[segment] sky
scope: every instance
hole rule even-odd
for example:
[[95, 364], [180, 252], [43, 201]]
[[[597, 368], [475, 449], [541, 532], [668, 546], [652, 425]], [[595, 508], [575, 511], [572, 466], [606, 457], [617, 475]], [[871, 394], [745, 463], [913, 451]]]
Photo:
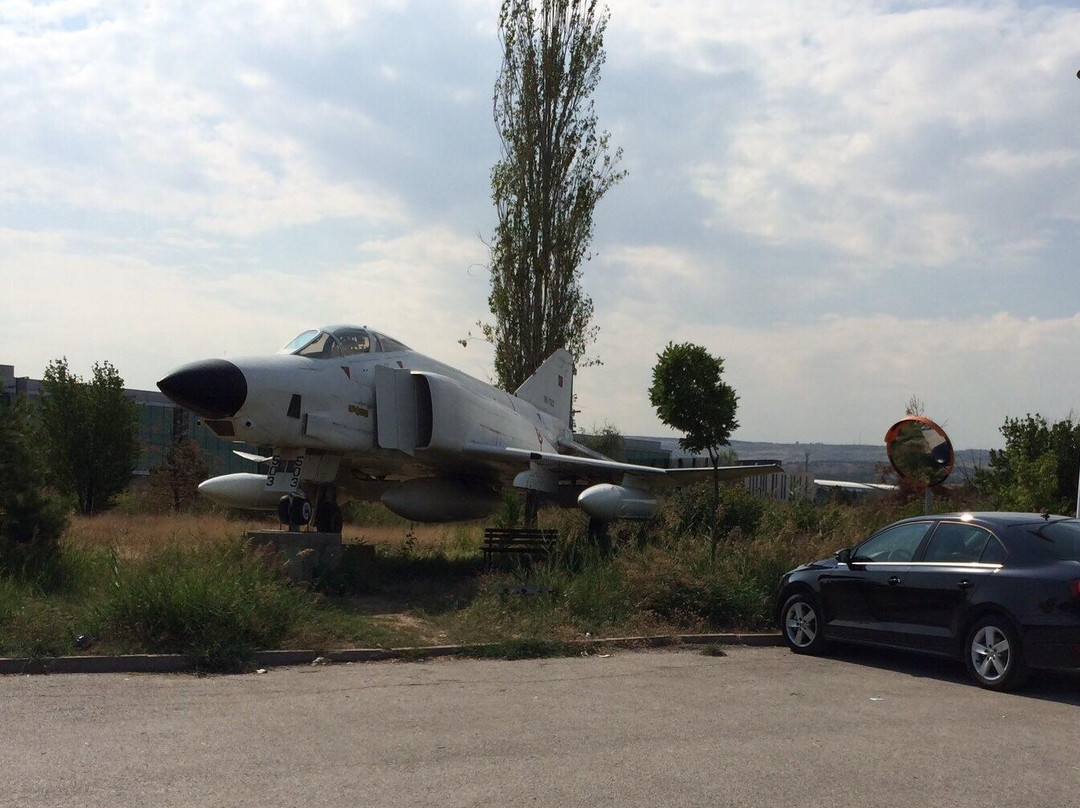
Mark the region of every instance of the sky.
[[[700, 343], [725, 360], [725, 378], [740, 395], [736, 440], [878, 444], [914, 394], [960, 448], [1000, 446], [1003, 419], [1036, 411], [1056, 420], [1080, 409], [1080, 9], [1066, 3], [611, 0], [603, 76], [595, 98], [600, 125], [623, 150], [627, 177], [601, 200], [582, 284], [595, 303], [597, 365], [576, 375], [580, 427], [611, 423], [626, 434], [670, 435], [647, 402], [652, 367], [668, 341]], [[474, 336], [488, 313], [487, 246], [495, 221], [488, 174], [500, 151], [490, 104], [500, 58], [495, 0], [305, 0], [219, 0], [213, 3], [106, 0], [0, 1], [0, 361], [33, 378], [60, 355], [84, 376], [99, 359], [115, 364], [129, 387], [149, 389], [174, 366], [199, 358], [272, 353], [309, 326], [344, 322], [370, 325], [431, 356], [490, 381], [493, 351]]]

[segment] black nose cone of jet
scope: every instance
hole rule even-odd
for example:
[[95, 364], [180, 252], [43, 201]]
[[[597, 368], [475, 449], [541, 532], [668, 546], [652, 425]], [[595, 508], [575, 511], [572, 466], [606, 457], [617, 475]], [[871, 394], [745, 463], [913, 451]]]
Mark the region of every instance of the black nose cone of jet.
[[222, 419], [234, 416], [245, 402], [248, 390], [247, 382], [242, 371], [233, 363], [220, 359], [210, 359], [187, 364], [177, 368], [157, 383], [160, 390], [171, 400], [205, 418], [212, 419]]

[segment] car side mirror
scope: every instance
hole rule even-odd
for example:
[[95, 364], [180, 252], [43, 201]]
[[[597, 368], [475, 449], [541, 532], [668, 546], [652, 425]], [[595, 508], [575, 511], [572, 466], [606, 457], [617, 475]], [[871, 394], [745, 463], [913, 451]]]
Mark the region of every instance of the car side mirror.
[[834, 556], [838, 563], [845, 564], [845, 565], [850, 563], [851, 555], [851, 550], [846, 548], [835, 552]]

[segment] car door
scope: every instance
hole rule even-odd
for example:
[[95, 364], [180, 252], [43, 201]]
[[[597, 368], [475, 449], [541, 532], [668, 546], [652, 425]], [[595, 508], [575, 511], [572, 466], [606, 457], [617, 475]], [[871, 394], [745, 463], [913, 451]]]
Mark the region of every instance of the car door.
[[899, 607], [904, 616], [903, 643], [923, 650], [952, 655], [957, 647], [959, 626], [982, 585], [1001, 566], [992, 559], [999, 559], [1003, 550], [998, 540], [985, 528], [960, 521], [942, 521], [929, 538], [920, 554], [910, 566], [901, 589]]
[[822, 574], [819, 580], [827, 636], [837, 639], [894, 644], [898, 642], [895, 624], [899, 617], [898, 592], [910, 568], [910, 564], [934, 523], [928, 520], [891, 526], [872, 536], [852, 551], [850, 561]]

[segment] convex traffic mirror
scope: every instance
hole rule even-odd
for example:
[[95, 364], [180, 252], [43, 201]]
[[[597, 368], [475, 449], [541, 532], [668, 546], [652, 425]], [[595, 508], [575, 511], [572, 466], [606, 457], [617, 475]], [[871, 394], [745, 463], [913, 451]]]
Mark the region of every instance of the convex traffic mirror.
[[911, 485], [921, 488], [933, 487], [944, 482], [952, 472], [955, 458], [951, 442], [942, 428], [930, 419], [923, 416], [908, 416], [895, 424], [886, 432], [885, 441], [890, 462], [900, 476]]

